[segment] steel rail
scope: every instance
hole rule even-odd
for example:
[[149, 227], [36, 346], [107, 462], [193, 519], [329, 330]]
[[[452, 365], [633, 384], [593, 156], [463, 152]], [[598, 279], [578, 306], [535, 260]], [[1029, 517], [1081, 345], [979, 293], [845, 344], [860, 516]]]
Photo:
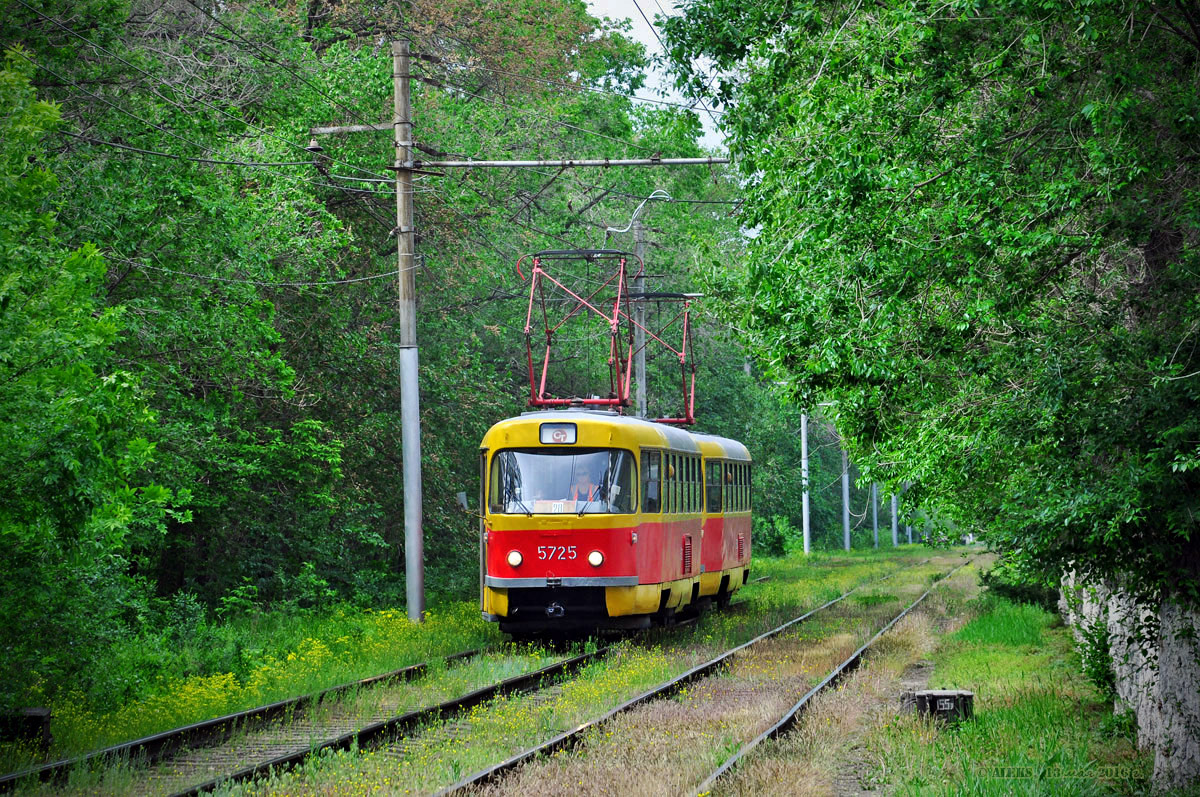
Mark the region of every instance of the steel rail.
[[[11, 791], [21, 781], [34, 777], [42, 781], [63, 780], [73, 767], [93, 763], [106, 758], [137, 759], [147, 765], [160, 762], [182, 748], [217, 745], [250, 726], [261, 726], [299, 707], [312, 705], [339, 694], [389, 681], [411, 681], [422, 676], [430, 668], [427, 661], [396, 670], [329, 688], [320, 692], [288, 699], [162, 732], [91, 752], [0, 776], [0, 793]], [[448, 717], [494, 697], [526, 690], [542, 680], [579, 668], [610, 651], [606, 647], [595, 652], [571, 658], [529, 674], [519, 675], [434, 706], [415, 710], [388, 720], [375, 723], [299, 751], [213, 779], [177, 793], [177, 797], [199, 794], [229, 783], [247, 780], [269, 772], [291, 768], [311, 754], [327, 749], [348, 749], [353, 743], [362, 744], [439, 717]], [[858, 585], [840, 596], [740, 646], [660, 687], [637, 698], [600, 719], [576, 729], [582, 731], [636, 705], [635, 701], [651, 699], [671, 687], [678, 688], [710, 671], [746, 647], [783, 631], [847, 597], [864, 586], [891, 578], [894, 574], [929, 561], [900, 568], [870, 582]], [[444, 658], [446, 664], [481, 654], [491, 648], [481, 648], [454, 653]], [[694, 617], [679, 621], [674, 627], [690, 625], [700, 618]], [[486, 771], [499, 773], [508, 761]], [[746, 605], [743, 600], [725, 609]]]
[[173, 797], [192, 797], [232, 783], [246, 781], [265, 774], [274, 773], [294, 767], [310, 755], [328, 750], [345, 750], [357, 745], [362, 746], [384, 737], [390, 737], [430, 721], [454, 716], [492, 698], [527, 690], [540, 684], [543, 680], [556, 677], [578, 669], [608, 654], [612, 648], [607, 647], [570, 658], [531, 673], [515, 676], [434, 706], [418, 709], [385, 721], [373, 723], [356, 730], [288, 754], [213, 779], [173, 794]]
[[819, 612], [842, 601], [864, 587], [890, 578], [897, 573], [927, 563], [928, 559], [922, 562], [900, 568], [872, 581], [857, 585], [841, 595], [750, 640], [727, 651], [714, 659], [691, 668], [682, 674], [624, 702], [596, 719], [588, 721], [492, 766], [478, 771], [435, 793], [436, 797], [457, 794], [473, 787], [493, 781], [508, 771], [540, 755], [547, 755], [571, 746], [590, 729], [601, 725], [622, 713], [657, 698], [670, 696], [683, 687], [722, 668], [735, 656], [753, 645], [781, 634]]
[[936, 587], [971, 562], [964, 562], [951, 570], [932, 584], [925, 592], [902, 611], [802, 697], [771, 727], [740, 748], [707, 777], [692, 793], [694, 797], [711, 792], [716, 782], [734, 767], [763, 741], [776, 738], [791, 729], [801, 713], [815, 696], [836, 683], [859, 666], [866, 651], [922, 602]]
[[[161, 732], [87, 753], [0, 776], [0, 792], [10, 791], [21, 781], [34, 776], [44, 782], [63, 779], [72, 768], [108, 758], [138, 758], [148, 764], [153, 764], [167, 757], [180, 748], [218, 744], [249, 724], [263, 724], [297, 709], [348, 692], [386, 682], [415, 680], [425, 674], [429, 667], [429, 662], [421, 662], [403, 668], [325, 689], [319, 692], [287, 699]], [[443, 660], [448, 663], [479, 655], [489, 648], [479, 648], [448, 655]]]

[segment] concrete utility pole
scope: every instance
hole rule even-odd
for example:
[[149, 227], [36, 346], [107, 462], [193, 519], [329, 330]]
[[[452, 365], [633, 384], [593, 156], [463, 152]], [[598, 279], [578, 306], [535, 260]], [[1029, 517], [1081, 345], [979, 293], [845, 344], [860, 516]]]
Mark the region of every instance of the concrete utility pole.
[[810, 510], [809, 460], [807, 438], [807, 413], [801, 413], [801, 465], [802, 487], [802, 514], [803, 550], [806, 555], [810, 553], [811, 545]]
[[633, 282], [633, 294], [638, 297], [634, 310], [635, 329], [634, 334], [635, 357], [634, 368], [637, 393], [636, 413], [638, 417], [647, 418], [647, 397], [645, 319], [645, 303], [646, 287], [644, 273], [644, 267], [646, 243], [645, 228], [639, 218], [632, 221], [635, 243], [635, 254], [642, 263], [641, 274]]
[[851, 551], [849, 493], [849, 468], [848, 455], [845, 449], [841, 448], [842, 466], [842, 474], [841, 478], [842, 494], [842, 501], [843, 505], [842, 509], [844, 550]]
[[[400, 342], [400, 368], [403, 488], [405, 512], [405, 542], [406, 593], [409, 619], [422, 621], [425, 608], [423, 559], [423, 534], [418, 372], [419, 362], [416, 332], [415, 243], [412, 178], [413, 172], [432, 167], [449, 168], [505, 168], [651, 166], [717, 165], [730, 163], [728, 158], [566, 159], [555, 160], [415, 161], [413, 157], [412, 115], [410, 77], [410, 47], [407, 41], [392, 42], [394, 97], [394, 117], [390, 123], [312, 127], [312, 136], [365, 132], [393, 131], [395, 152], [394, 163], [397, 208], [396, 227], [399, 282], [398, 322]], [[314, 154], [321, 151], [314, 143]], [[642, 403], [640, 415], [646, 414]]]
[[398, 318], [400, 341], [400, 364], [402, 459], [405, 529], [405, 561], [407, 609], [409, 620], [422, 622], [425, 606], [423, 560], [423, 535], [419, 385], [418, 379], [419, 363], [416, 333], [415, 244], [412, 180], [412, 126], [409, 49], [408, 41], [392, 42], [394, 90], [394, 135], [397, 207], [398, 300]]
[[898, 540], [898, 496], [894, 493], [891, 498], [891, 529], [892, 543], [893, 547], [897, 547], [899, 543]]
[[871, 505], [872, 511], [873, 541], [875, 549], [879, 547], [878, 520], [877, 484], [872, 481], [871, 488]]

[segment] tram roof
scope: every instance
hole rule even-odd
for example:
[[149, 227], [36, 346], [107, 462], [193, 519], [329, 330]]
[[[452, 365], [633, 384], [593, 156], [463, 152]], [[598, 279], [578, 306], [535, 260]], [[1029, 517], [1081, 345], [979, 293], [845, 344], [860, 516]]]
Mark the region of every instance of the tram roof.
[[700, 443], [702, 452], [707, 456], [713, 456], [712, 449], [718, 450], [723, 458], [742, 461], [751, 461], [752, 459], [746, 446], [740, 442], [732, 439], [708, 434], [692, 432], [691, 435]]
[[745, 446], [738, 441], [718, 436], [691, 432], [681, 427], [658, 423], [637, 417], [621, 415], [611, 412], [586, 409], [536, 410], [498, 422], [489, 431], [485, 437], [485, 447], [488, 439], [496, 432], [529, 424], [538, 424], [546, 422], [570, 422], [612, 426], [623, 428], [647, 445], [657, 445], [677, 450], [693, 452], [730, 459], [750, 461], [751, 457]]

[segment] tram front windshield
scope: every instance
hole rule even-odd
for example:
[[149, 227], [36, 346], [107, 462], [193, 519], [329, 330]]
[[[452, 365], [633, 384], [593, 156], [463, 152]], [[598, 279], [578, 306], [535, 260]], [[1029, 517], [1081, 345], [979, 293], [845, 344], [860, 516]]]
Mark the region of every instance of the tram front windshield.
[[630, 513], [634, 512], [634, 464], [631, 452], [618, 449], [537, 449], [509, 449], [498, 452], [492, 460], [489, 489], [489, 509], [492, 513], [515, 514], [565, 514]]

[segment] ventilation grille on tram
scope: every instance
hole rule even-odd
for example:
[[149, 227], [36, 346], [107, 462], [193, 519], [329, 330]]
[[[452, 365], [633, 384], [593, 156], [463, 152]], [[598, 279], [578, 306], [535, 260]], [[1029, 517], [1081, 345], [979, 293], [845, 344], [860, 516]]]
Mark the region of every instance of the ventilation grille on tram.
[[692, 538], [689, 534], [683, 537], [682, 558], [682, 570], [683, 574], [689, 574], [692, 570]]

